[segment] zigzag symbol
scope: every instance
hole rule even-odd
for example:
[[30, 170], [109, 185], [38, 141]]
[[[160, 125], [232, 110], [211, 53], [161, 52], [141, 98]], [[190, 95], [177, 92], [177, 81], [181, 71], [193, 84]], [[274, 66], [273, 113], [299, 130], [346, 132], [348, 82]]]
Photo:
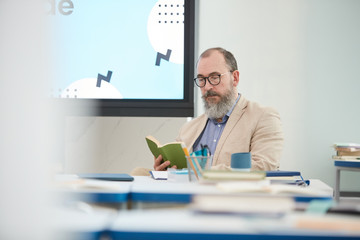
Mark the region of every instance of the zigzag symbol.
[[108, 71], [107, 75], [106, 77], [100, 74], [98, 74], [96, 87], [99, 87], [100, 89], [101, 85], [101, 81], [103, 80], [109, 82], [110, 82], [111, 77], [112, 75], [112, 71]]
[[160, 62], [162, 58], [163, 59], [167, 61], [169, 61], [171, 54], [172, 50], [168, 49], [166, 55], [162, 54], [158, 52], [157, 55], [156, 61], [155, 65], [158, 66], [160, 66]]

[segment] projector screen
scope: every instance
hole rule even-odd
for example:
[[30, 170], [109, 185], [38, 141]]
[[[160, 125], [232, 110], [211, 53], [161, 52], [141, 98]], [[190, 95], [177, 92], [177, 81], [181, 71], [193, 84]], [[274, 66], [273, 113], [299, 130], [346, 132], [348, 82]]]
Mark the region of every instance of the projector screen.
[[74, 107], [75, 111], [68, 112], [71, 115], [83, 115], [82, 109], [91, 110], [95, 115], [112, 116], [193, 116], [194, 41], [194, 0], [104, 0], [100, 1], [90, 0], [49, 0], [47, 9], [51, 28], [54, 63], [53, 74], [51, 78], [51, 97], [60, 104]]

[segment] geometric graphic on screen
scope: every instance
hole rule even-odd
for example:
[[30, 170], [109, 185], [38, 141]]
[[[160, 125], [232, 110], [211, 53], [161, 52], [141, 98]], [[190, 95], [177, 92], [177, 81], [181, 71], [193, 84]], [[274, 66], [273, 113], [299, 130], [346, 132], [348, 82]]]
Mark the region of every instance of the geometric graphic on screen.
[[[52, 79], [51, 96], [62, 98], [113, 99], [163, 99], [180, 100], [184, 99], [184, 0], [104, 0], [100, 1], [78, 0], [71, 0], [73, 4], [72, 12], [68, 15], [57, 13], [49, 14], [49, 22], [53, 24], [52, 31], [54, 58], [56, 62]], [[57, 8], [62, 1], [50, 1], [50, 3], [56, 3]], [[133, 15], [137, 10], [139, 15]]]
[[123, 98], [121, 94], [113, 85], [106, 81], [101, 81], [101, 87], [97, 87], [97, 85], [98, 79], [94, 78], [85, 78], [74, 82], [72, 84], [62, 91], [61, 96], [61, 98], [106, 98], [116, 98]]
[[162, 59], [178, 64], [184, 64], [184, 0], [159, 0], [152, 9], [148, 19], [148, 23], [147, 27], [148, 31], [148, 37], [152, 46], [154, 50], [158, 53], [156, 57], [156, 64], [158, 67], [161, 63], [160, 60]]
[[158, 52], [157, 54], [156, 61], [155, 65], [158, 66], [160, 66], [161, 60], [162, 59], [167, 60], [165, 61], [169, 61], [171, 54], [172, 51], [169, 49], [168, 48], [166, 55], [163, 54]]
[[107, 76], [101, 75], [103, 74], [98, 74], [97, 82], [96, 86], [99, 87], [101, 87], [101, 82], [104, 81], [109, 82], [110, 84], [110, 80], [112, 75], [112, 71], [108, 71]]

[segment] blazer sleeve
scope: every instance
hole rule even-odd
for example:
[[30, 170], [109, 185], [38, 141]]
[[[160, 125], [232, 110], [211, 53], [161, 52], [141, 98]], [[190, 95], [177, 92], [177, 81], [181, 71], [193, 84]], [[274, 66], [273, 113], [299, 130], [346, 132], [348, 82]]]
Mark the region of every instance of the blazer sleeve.
[[193, 151], [192, 147], [195, 142], [203, 130], [205, 126], [207, 121], [207, 118], [204, 114], [186, 123], [180, 128], [177, 138], [176, 136], [176, 141], [179, 141], [184, 142], [187, 147], [189, 151]]
[[275, 109], [267, 107], [264, 110], [256, 125], [255, 130], [251, 139], [250, 146], [250, 150], [252, 154], [252, 170], [275, 170], [279, 168], [281, 155], [282, 153], [284, 139], [283, 135], [282, 126], [279, 114]]

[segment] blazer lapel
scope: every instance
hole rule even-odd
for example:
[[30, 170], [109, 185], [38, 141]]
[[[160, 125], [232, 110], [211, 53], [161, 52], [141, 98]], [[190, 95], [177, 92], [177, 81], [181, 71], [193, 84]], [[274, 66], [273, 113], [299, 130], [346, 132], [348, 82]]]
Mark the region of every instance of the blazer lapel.
[[195, 142], [200, 135], [204, 129], [206, 125], [208, 118], [209, 117], [205, 114], [201, 115], [198, 123], [196, 129], [195, 134], [192, 133], [191, 136], [196, 136], [196, 137], [191, 139], [188, 146], [190, 147], [189, 151], [193, 152], [193, 146]]
[[235, 106], [228, 120], [221, 136], [217, 145], [216, 150], [214, 154], [213, 165], [219, 164], [218, 163], [219, 153], [220, 153], [225, 144], [228, 137], [232, 131], [233, 129], [240, 120], [247, 106], [248, 101], [242, 96], [241, 96], [238, 102]]

